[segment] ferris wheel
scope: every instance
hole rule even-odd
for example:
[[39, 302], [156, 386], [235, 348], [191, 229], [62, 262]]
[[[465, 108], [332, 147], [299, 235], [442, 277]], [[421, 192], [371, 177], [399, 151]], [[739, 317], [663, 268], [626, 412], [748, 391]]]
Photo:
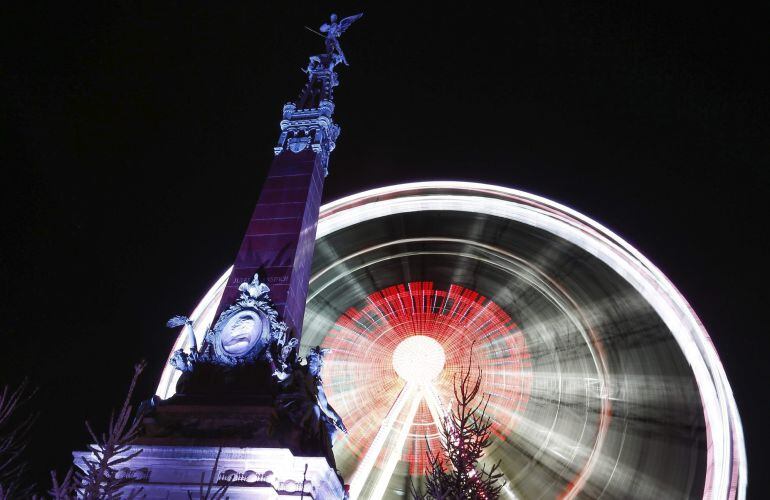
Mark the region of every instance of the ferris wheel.
[[[531, 194], [498, 186], [458, 182], [426, 182], [390, 186], [361, 193], [324, 205], [321, 209], [301, 346], [331, 347], [322, 372], [327, 396], [350, 430], [334, 446], [337, 464], [354, 498], [404, 498], [410, 484], [420, 485], [427, 464], [426, 451], [441, 446], [440, 425], [453, 403], [453, 378], [469, 366], [481, 373], [481, 390], [487, 398], [493, 438], [484, 461], [499, 464], [505, 480], [502, 498], [629, 498], [725, 498], [745, 498], [746, 460], [740, 419], [721, 362], [701, 322], [676, 288], [649, 260], [605, 227], [565, 206]], [[201, 338], [212, 320], [230, 271], [215, 283], [192, 314], [195, 334]], [[164, 399], [174, 394], [175, 375], [172, 369], [164, 370], [157, 392]], [[174, 350], [185, 344], [181, 336]]]

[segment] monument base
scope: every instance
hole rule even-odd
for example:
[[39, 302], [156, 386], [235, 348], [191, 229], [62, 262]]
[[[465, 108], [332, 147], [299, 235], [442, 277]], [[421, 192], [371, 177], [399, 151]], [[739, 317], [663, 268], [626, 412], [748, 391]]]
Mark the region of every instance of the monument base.
[[[142, 488], [142, 494], [148, 499], [181, 499], [198, 498], [202, 486], [204, 493], [214, 473], [211, 494], [223, 485], [228, 484], [225, 496], [231, 499], [279, 499], [283, 498], [332, 499], [346, 499], [346, 493], [335, 472], [323, 457], [310, 457], [294, 456], [288, 448], [250, 448], [193, 446], [152, 446], [138, 445], [133, 450], [143, 449], [140, 455], [118, 466], [120, 477], [130, 477], [132, 482], [127, 491], [133, 488]], [[75, 465], [82, 468], [83, 458], [91, 458], [91, 452], [74, 452]]]

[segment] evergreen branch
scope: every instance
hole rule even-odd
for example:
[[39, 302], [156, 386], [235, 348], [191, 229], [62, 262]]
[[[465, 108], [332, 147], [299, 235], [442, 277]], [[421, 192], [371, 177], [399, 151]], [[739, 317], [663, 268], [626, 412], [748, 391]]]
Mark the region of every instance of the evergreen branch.
[[[472, 355], [469, 353], [469, 364], [453, 377], [453, 393], [455, 400], [452, 410], [441, 425], [441, 434], [444, 439], [441, 452], [433, 452], [428, 443], [427, 452], [428, 466], [425, 472], [425, 494], [420, 493], [410, 484], [412, 498], [416, 500], [470, 499], [497, 499], [505, 483], [501, 481], [503, 475], [499, 470], [500, 462], [492, 465], [488, 470], [480, 461], [484, 454], [484, 450], [491, 444], [493, 420], [487, 415], [490, 395], [480, 393], [483, 373], [479, 367], [476, 371], [476, 377], [472, 380]], [[447, 463], [452, 469], [446, 468]]]
[[34, 485], [25, 483], [27, 464], [23, 457], [24, 453], [29, 442], [30, 432], [33, 424], [37, 417], [37, 413], [20, 414], [23, 407], [38, 392], [34, 389], [28, 390], [29, 381], [25, 378], [14, 390], [5, 385], [0, 392], [0, 498], [21, 497], [30, 497]]
[[55, 499], [69, 499], [76, 497], [87, 500], [137, 499], [143, 488], [126, 489], [133, 480], [130, 475], [120, 475], [115, 466], [131, 461], [140, 454], [142, 450], [131, 451], [133, 443], [139, 433], [142, 415], [135, 415], [133, 419], [133, 408], [131, 401], [138, 379], [146, 365], [143, 361], [134, 366], [134, 372], [125, 398], [118, 413], [112, 412], [105, 433], [97, 434], [89, 422], [84, 423], [92, 442], [88, 447], [92, 454], [90, 458], [83, 458], [81, 465], [83, 472], [68, 471], [63, 480], [59, 482], [54, 472], [51, 473], [52, 487], [48, 493]]

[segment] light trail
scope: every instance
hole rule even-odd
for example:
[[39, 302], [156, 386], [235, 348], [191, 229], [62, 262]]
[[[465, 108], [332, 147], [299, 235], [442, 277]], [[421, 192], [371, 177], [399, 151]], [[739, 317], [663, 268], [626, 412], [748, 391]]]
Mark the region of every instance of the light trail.
[[445, 446], [445, 437], [441, 425], [451, 425], [451, 420], [447, 419], [447, 413], [442, 403], [435, 385], [431, 384], [425, 387], [424, 393], [426, 402], [434, 422], [439, 430], [439, 439], [442, 445]]
[[402, 389], [393, 405], [384, 419], [380, 428], [375, 438], [355, 472], [351, 480], [349, 494], [351, 500], [356, 500], [359, 496], [369, 476], [377, 458], [381, 452], [386, 440], [392, 429], [396, 419], [403, 409], [406, 403], [413, 395], [417, 388], [415, 384], [407, 383]]
[[[558, 203], [530, 194], [497, 186], [452, 182], [429, 182], [387, 187], [358, 194], [323, 206], [318, 228], [318, 249], [311, 282], [303, 344], [334, 348], [325, 368], [329, 397], [352, 431], [336, 452], [342, 475], [358, 481], [358, 494], [369, 497], [412, 399], [405, 397], [389, 429], [381, 429], [380, 415], [389, 415], [405, 386], [389, 364], [398, 341], [419, 333], [436, 339], [445, 350], [447, 367], [433, 385], [444, 402], [451, 399], [451, 376], [466, 360], [467, 345], [475, 339], [478, 351], [473, 361], [484, 368], [484, 392], [492, 397], [488, 408], [497, 423], [489, 460], [504, 458], [502, 468], [512, 482], [501, 490], [510, 498], [536, 496], [546, 489], [566, 498], [590, 491], [617, 497], [640, 477], [650, 497], [697, 496], [701, 485], [704, 498], [745, 499], [746, 463], [740, 418], [722, 366], [699, 319], [669, 280], [634, 248], [600, 224]], [[425, 470], [425, 445], [437, 450], [442, 443], [431, 424], [442, 420], [440, 408], [427, 392], [411, 426], [416, 446], [402, 448], [407, 477], [417, 477]], [[626, 428], [649, 413], [674, 418], [701, 413], [706, 425], [690, 440], [651, 440]], [[204, 335], [222, 293], [217, 282], [194, 312], [196, 337]], [[620, 459], [630, 453], [659, 454], [669, 465], [657, 468], [658, 462], [627, 464]], [[404, 223], [405, 233], [373, 242], [370, 236], [395, 220]], [[164, 399], [173, 395], [177, 375], [167, 366], [157, 392]], [[704, 463], [705, 474], [686, 480], [678, 479], [695, 458]], [[367, 473], [358, 479], [358, 458], [370, 455]], [[622, 436], [623, 447], [608, 446], [607, 436]], [[424, 282], [410, 283], [409, 271], [418, 269]], [[681, 366], [681, 378], [671, 378], [669, 368]], [[429, 237], [416, 221], [431, 221]], [[689, 454], [666, 453], [689, 446]], [[486, 233], [468, 223], [482, 221]], [[445, 229], [438, 219], [458, 224]], [[604, 360], [618, 365], [608, 373]], [[174, 349], [186, 344], [182, 334]], [[382, 278], [394, 285], [381, 288]], [[507, 234], [521, 236], [507, 239], [497, 236]]]
[[401, 413], [407, 402], [411, 400], [408, 412], [399, 433], [380, 473], [374, 489], [369, 498], [378, 499], [383, 497], [398, 462], [402, 458], [403, 448], [407, 439], [420, 403], [424, 399], [427, 404], [435, 424], [438, 428], [442, 422], [446, 422], [446, 413], [438, 395], [436, 387], [431, 383], [416, 383], [408, 380], [383, 422], [376, 436], [356, 471], [351, 481], [349, 493], [351, 500], [359, 498], [377, 458], [381, 453], [387, 438], [392, 431], [396, 419]]
[[422, 335], [409, 335], [393, 350], [392, 363], [393, 369], [406, 383], [384, 420], [376, 436], [356, 471], [350, 487], [349, 497], [354, 500], [358, 498], [385, 443], [392, 430], [395, 419], [400, 415], [408, 400], [410, 404], [401, 428], [392, 445], [369, 498], [378, 499], [383, 497], [397, 464], [403, 458], [403, 449], [408, 437], [420, 404], [425, 399], [434, 423], [438, 428], [445, 419], [445, 413], [433, 381], [443, 372], [446, 360], [444, 349], [435, 339]]
[[422, 388], [418, 388], [418, 393], [413, 398], [408, 412], [401, 429], [397, 437], [379, 478], [375, 488], [370, 498], [378, 500], [383, 497], [398, 462], [401, 459], [404, 445], [406, 441], [420, 403], [422, 399], [423, 392]]

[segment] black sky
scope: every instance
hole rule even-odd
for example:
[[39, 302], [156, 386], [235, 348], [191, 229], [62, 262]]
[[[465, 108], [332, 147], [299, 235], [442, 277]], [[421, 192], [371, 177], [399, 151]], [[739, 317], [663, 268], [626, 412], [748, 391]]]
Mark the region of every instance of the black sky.
[[344, 15], [363, 10], [366, 16], [341, 38], [352, 67], [341, 69], [335, 117], [342, 127], [325, 190], [325, 201], [373, 187], [412, 180], [443, 179], [477, 180], [523, 189], [562, 202], [610, 227], [650, 258], [685, 295], [706, 326], [722, 358], [741, 411], [747, 435], [751, 494], [770, 484], [766, 472], [768, 389], [767, 269], [770, 180], [767, 12], [750, 12], [734, 7], [641, 2], [509, 3], [504, 12], [479, 2], [458, 6], [328, 4], [323, 3], [123, 2], [86, 4], [21, 2], [0, 7], [0, 160], [3, 208], [0, 259], [0, 382], [15, 382], [26, 374], [41, 389], [33, 405], [42, 412], [32, 444], [34, 476], [44, 482], [48, 469], [66, 465], [70, 450], [86, 445], [85, 418], [101, 423], [123, 395], [133, 362], [145, 357], [150, 363], [140, 391], [151, 395], [173, 339], [162, 323], [172, 314], [188, 312], [233, 259], [271, 158], [282, 104], [294, 97], [305, 79], [299, 69], [323, 42], [301, 26], [318, 26], [333, 9]]

